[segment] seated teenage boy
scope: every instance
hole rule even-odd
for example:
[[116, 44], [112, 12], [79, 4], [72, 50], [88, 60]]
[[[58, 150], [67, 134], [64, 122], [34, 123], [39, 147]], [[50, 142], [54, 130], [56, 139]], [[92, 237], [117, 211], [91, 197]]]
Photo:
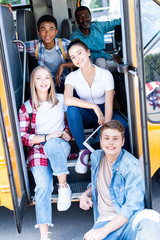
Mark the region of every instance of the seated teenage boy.
[[84, 235], [84, 240], [119, 240], [143, 240], [160, 240], [160, 215], [156, 211], [144, 209], [144, 186], [140, 163], [135, 157], [128, 152], [122, 149], [124, 142], [124, 132], [125, 130], [122, 124], [116, 120], [112, 120], [102, 126], [100, 137], [101, 150], [96, 150], [91, 155], [91, 163], [92, 181], [91, 186], [80, 196], [80, 207], [85, 210], [90, 209], [93, 204], [94, 210], [94, 216], [95, 224], [91, 230]]
[[[40, 17], [38, 21], [37, 22], [37, 27], [38, 31], [37, 32], [40, 38], [40, 40], [36, 40], [28, 41], [25, 42], [27, 52], [38, 60], [38, 65], [47, 67], [50, 71], [52, 74], [53, 79], [55, 82], [56, 86], [60, 87], [62, 84], [61, 88], [56, 88], [57, 91], [63, 93], [64, 87], [64, 81], [65, 77], [68, 73], [68, 68], [72, 68], [74, 66], [72, 62], [66, 62], [67, 54], [67, 49], [70, 42], [69, 40], [62, 38], [64, 39], [59, 40], [56, 36], [58, 32], [57, 27], [57, 22], [55, 18], [53, 16], [49, 15], [45, 15], [41, 17]], [[19, 51], [23, 51], [23, 46], [19, 44], [18, 45]]]

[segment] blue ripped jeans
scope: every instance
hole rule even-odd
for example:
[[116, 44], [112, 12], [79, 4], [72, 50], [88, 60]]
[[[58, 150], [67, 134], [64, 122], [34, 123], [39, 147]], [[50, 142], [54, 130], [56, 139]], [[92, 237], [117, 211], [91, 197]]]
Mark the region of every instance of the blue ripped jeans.
[[[111, 233], [104, 239], [102, 240], [159, 240], [160, 238], [160, 217], [159, 213], [153, 210], [146, 209], [137, 213], [124, 225], [122, 227]], [[92, 229], [97, 229], [101, 228], [106, 225], [109, 221], [105, 221], [107, 222], [101, 222], [95, 223], [95, 224]]]
[[53, 174], [56, 176], [69, 173], [67, 167], [67, 158], [70, 152], [70, 144], [60, 138], [50, 138], [44, 145], [44, 150], [48, 158], [48, 164], [47, 168], [46, 166], [37, 165], [31, 168], [32, 174], [33, 174], [36, 186], [35, 189], [35, 201], [36, 217], [37, 223], [35, 227], [37, 228], [40, 224], [47, 224], [51, 226], [53, 225], [52, 220], [51, 195], [53, 190]]

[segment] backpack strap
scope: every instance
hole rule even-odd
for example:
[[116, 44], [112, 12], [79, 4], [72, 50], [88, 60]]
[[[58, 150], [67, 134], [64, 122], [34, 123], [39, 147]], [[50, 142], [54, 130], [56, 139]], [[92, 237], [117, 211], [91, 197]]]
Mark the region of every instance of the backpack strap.
[[[62, 53], [64, 60], [68, 59], [67, 58], [67, 55], [65, 51], [64, 50], [62, 43], [62, 39], [60, 37], [58, 40], [60, 49]], [[37, 43], [35, 53], [35, 57], [38, 61], [38, 53], [39, 47], [39, 43]]]
[[29, 115], [30, 119], [31, 122], [32, 116], [32, 107], [30, 101], [31, 100], [27, 100], [24, 104]]
[[63, 56], [64, 60], [68, 59], [67, 58], [67, 55], [65, 51], [64, 50], [62, 43], [62, 39], [60, 38], [58, 38], [59, 46]]
[[38, 55], [39, 45], [37, 41], [37, 43], [35, 53], [35, 57], [37, 61], [38, 59]]

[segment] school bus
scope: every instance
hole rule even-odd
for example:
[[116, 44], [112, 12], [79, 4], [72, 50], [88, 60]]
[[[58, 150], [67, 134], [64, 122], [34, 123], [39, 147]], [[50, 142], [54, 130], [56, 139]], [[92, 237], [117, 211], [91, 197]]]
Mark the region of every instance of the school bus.
[[[146, 207], [152, 207], [151, 177], [160, 169], [160, 153], [159, 149], [160, 135], [160, 46], [160, 24], [159, 20], [160, 10], [160, 0], [151, 1], [147, 0], [123, 0], [93, 1], [55, 0], [45, 1], [15, 0], [11, 1], [13, 10], [12, 14], [6, 6], [0, 6], [0, 206], [4, 206], [14, 211], [15, 219], [18, 232], [21, 232], [21, 228], [24, 210], [26, 206], [34, 204], [34, 185], [32, 177], [26, 165], [24, 151], [21, 140], [17, 116], [18, 111], [27, 94], [26, 86], [28, 86], [30, 70], [36, 63], [26, 55], [25, 50], [23, 55], [19, 54], [17, 48], [17, 41], [23, 41], [37, 38], [35, 21], [43, 14], [52, 14], [57, 19], [58, 25], [58, 36], [67, 38], [76, 27], [74, 12], [77, 6], [84, 5], [88, 6], [91, 11], [93, 20], [103, 21], [121, 17], [121, 35], [119, 43], [115, 41], [115, 31], [110, 32], [105, 35], [106, 46], [106, 50], [110, 53], [118, 52], [121, 47], [123, 54], [123, 64], [117, 64], [117, 69], [114, 73], [116, 89], [115, 99], [118, 103], [115, 108], [128, 122], [130, 137], [131, 153], [141, 161], [145, 183], [145, 193]], [[72, 201], [78, 201], [80, 195], [90, 180], [90, 174], [83, 176], [77, 176], [74, 172], [73, 168], [75, 164], [74, 160], [67, 162], [70, 169], [70, 177], [69, 181], [72, 189]], [[56, 196], [53, 192], [52, 202], [56, 202]], [[62, 25], [65, 18], [67, 21], [67, 27]]]

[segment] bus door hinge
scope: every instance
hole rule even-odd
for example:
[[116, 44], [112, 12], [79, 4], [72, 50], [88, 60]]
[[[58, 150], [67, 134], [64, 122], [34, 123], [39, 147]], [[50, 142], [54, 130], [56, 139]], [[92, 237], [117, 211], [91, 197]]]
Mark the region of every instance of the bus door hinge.
[[128, 72], [134, 75], [137, 75], [137, 68], [128, 64], [118, 64], [117, 69], [119, 73], [128, 73]]

